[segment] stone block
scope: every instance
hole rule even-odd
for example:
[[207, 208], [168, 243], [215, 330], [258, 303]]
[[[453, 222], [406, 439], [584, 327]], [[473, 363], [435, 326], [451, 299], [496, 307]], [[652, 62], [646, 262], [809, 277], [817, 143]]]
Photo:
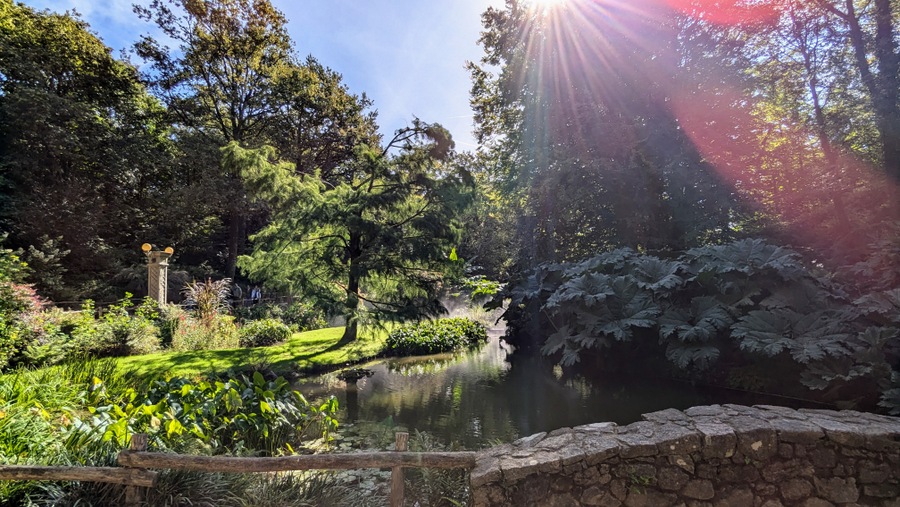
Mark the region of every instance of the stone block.
[[866, 484], [883, 483], [892, 477], [892, 467], [887, 463], [876, 463], [869, 460], [864, 460], [858, 464], [859, 472], [858, 476], [860, 483]]
[[800, 477], [812, 477], [815, 473], [814, 468], [810, 465], [797, 461], [786, 461], [788, 462], [774, 461], [763, 466], [760, 472], [764, 480], [773, 483], [780, 483], [789, 479]]
[[812, 464], [817, 468], [830, 468], [835, 466], [837, 462], [837, 454], [833, 449], [827, 448], [822, 448], [818, 449], [814, 449], [810, 452], [809, 457]]
[[571, 491], [574, 483], [573, 478], [562, 475], [554, 477], [551, 481], [551, 490], [556, 493], [565, 492]]
[[803, 502], [799, 507], [835, 507], [833, 503], [820, 498], [810, 498]]
[[715, 490], [712, 481], [703, 479], [696, 479], [694, 480], [690, 480], [681, 491], [680, 494], [685, 497], [698, 500], [711, 500], [715, 495]]
[[618, 425], [613, 422], [602, 422], [600, 423], [596, 423], [578, 426], [572, 429], [575, 433], [580, 433], [594, 434], [599, 433], [618, 433]]
[[476, 489], [487, 484], [497, 482], [501, 479], [502, 475], [499, 465], [500, 459], [492, 456], [480, 455], [476, 459], [476, 467], [470, 473], [470, 483], [471, 487]]
[[855, 427], [827, 416], [832, 412], [824, 414], [817, 412], [809, 413], [810, 417], [809, 421], [823, 429], [827, 438], [839, 444], [854, 447], [862, 447], [865, 443], [865, 437], [857, 432]]
[[742, 487], [727, 491], [722, 492], [719, 499], [714, 502], [714, 507], [753, 507], [754, 503], [754, 496], [751, 490], [746, 487]]
[[580, 498], [581, 505], [601, 507], [617, 507], [622, 505], [621, 501], [612, 496], [611, 492], [606, 489], [594, 486], [584, 490]]
[[780, 419], [775, 419], [769, 420], [769, 424], [775, 429], [778, 439], [783, 442], [807, 444], [811, 444], [825, 437], [823, 429], [817, 425], [807, 421], [796, 419]]
[[701, 437], [702, 453], [705, 458], [723, 458], [732, 456], [734, 452], [737, 442], [737, 438], [732, 427], [722, 423], [696, 423], [695, 427]]
[[647, 456], [653, 456], [659, 453], [655, 437], [655, 431], [658, 425], [650, 422], [641, 421], [629, 425], [620, 429], [619, 433], [616, 435], [616, 439], [622, 444], [619, 454], [622, 458], [626, 459]]
[[721, 417], [726, 415], [722, 406], [718, 405], [712, 405], [708, 406], [698, 406], [689, 408], [683, 411], [687, 416], [694, 417], [700, 416], [715, 417]]
[[519, 448], [524, 447], [531, 447], [542, 440], [547, 434], [545, 431], [525, 437], [521, 438], [512, 442], [512, 446]]
[[689, 474], [695, 474], [695, 466], [694, 462], [692, 458], [688, 456], [669, 456], [668, 459], [669, 464], [676, 466], [687, 472]]
[[661, 424], [682, 422], [683, 423], [688, 422], [691, 420], [685, 413], [671, 408], [642, 415], [642, 419], [646, 421], [653, 422]]
[[657, 483], [660, 489], [670, 491], [675, 491], [679, 490], [686, 485], [690, 478], [685, 472], [678, 468], [674, 467], [664, 467], [659, 470], [657, 479]]
[[775, 429], [767, 421], [754, 417], [742, 415], [727, 419], [727, 424], [732, 427], [737, 437], [737, 449], [745, 456], [755, 460], [766, 460], [777, 454], [777, 441]]
[[863, 492], [866, 496], [878, 498], [900, 498], [900, 485], [884, 483], [882, 484], [868, 484], [863, 486]]
[[652, 490], [641, 491], [633, 490], [628, 492], [624, 505], [628, 507], [669, 507], [674, 506], [678, 498], [675, 494], [665, 493]]
[[546, 473], [554, 473], [560, 471], [561, 465], [558, 456], [551, 453], [536, 452], [529, 458], [500, 458], [500, 468], [502, 471], [502, 478], [504, 483], [512, 484], [522, 480], [527, 476], [541, 472]]
[[808, 420], [807, 415], [794, 409], [782, 406], [768, 405], [755, 405], [752, 407], [761, 410], [765, 414], [773, 414], [771, 415], [776, 418], [789, 419]]
[[598, 434], [596, 435], [585, 435], [582, 441], [581, 446], [585, 456], [584, 461], [588, 466], [592, 466], [619, 455], [621, 444], [610, 434]]
[[787, 443], [780, 443], [778, 446], [778, 453], [779, 457], [786, 459], [791, 459], [794, 455], [794, 448], [791, 444]]
[[660, 455], [686, 455], [698, 451], [701, 447], [701, 432], [672, 423], [659, 425], [655, 430], [655, 437], [657, 441], [657, 445]]
[[842, 503], [855, 502], [859, 499], [860, 493], [854, 478], [835, 478], [825, 479], [814, 477], [814, 483], [817, 496], [829, 501], [829, 502]]
[[808, 480], [797, 478], [786, 481], [780, 485], [780, 491], [782, 496], [785, 500], [793, 502], [807, 498], [812, 494], [813, 488], [812, 484]]

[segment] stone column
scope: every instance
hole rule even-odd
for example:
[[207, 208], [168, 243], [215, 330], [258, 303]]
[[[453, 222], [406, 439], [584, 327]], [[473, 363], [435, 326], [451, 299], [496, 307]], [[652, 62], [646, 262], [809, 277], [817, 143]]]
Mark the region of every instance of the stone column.
[[168, 260], [172, 253], [167, 251], [152, 251], [147, 253], [148, 259], [148, 296], [162, 305], [167, 304], [167, 278]]

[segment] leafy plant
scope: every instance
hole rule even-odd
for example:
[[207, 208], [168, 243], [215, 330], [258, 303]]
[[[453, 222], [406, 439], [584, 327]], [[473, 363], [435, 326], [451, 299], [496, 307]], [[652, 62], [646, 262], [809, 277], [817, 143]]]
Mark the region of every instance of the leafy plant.
[[229, 307], [230, 288], [231, 280], [226, 278], [214, 281], [208, 278], [206, 282], [192, 281], [185, 286], [182, 292], [185, 298], [184, 305], [194, 308], [195, 313], [202, 323], [208, 327], [213, 326], [217, 316], [227, 311]]
[[[716, 373], [716, 363], [726, 357], [729, 363], [721, 369], [734, 371], [764, 358], [783, 358], [799, 366], [793, 379], [818, 390], [851, 383], [857, 388], [889, 393], [891, 375], [900, 368], [900, 346], [895, 328], [900, 326], [900, 296], [893, 288], [851, 300], [845, 290], [815, 268], [808, 268], [797, 252], [756, 239], [747, 239], [727, 244], [694, 248], [671, 260], [622, 249], [604, 253], [581, 262], [543, 264], [504, 290], [495, 300], [510, 299], [504, 315], [510, 326], [507, 338], [518, 345], [532, 336], [545, 355], [553, 355], [564, 365], [572, 365], [588, 352], [622, 365], [628, 352], [638, 350], [643, 362], [663, 357], [678, 369], [694, 374]], [[847, 396], [863, 399], [859, 393]]]
[[215, 315], [205, 321], [186, 315], [179, 318], [178, 325], [173, 334], [171, 348], [178, 351], [209, 350], [235, 348], [240, 346], [239, 332], [234, 323], [234, 317], [227, 315]]
[[487, 333], [483, 324], [464, 318], [447, 318], [406, 325], [392, 331], [387, 338], [385, 349], [389, 355], [426, 355], [477, 347], [487, 340]]
[[256, 347], [272, 345], [286, 341], [291, 335], [291, 331], [286, 325], [279, 321], [274, 319], [261, 319], [263, 320], [251, 321], [240, 328], [240, 344], [244, 347]]

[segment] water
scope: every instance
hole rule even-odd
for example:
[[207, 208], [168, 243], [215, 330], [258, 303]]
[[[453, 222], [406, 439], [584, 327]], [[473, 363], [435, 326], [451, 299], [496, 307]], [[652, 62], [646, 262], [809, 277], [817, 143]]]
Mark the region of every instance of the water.
[[625, 424], [639, 420], [641, 414], [668, 408], [682, 408], [713, 403], [759, 403], [772, 401], [734, 399], [735, 393], [697, 389], [686, 383], [651, 379], [597, 380], [582, 374], [563, 373], [560, 368], [545, 360], [511, 353], [513, 348], [498, 339], [503, 330], [493, 329], [487, 344], [481, 350], [461, 355], [441, 355], [390, 359], [362, 365], [373, 373], [350, 387], [334, 373], [305, 380], [298, 387], [305, 395], [315, 397], [332, 394], [338, 397], [341, 408], [340, 421], [392, 429], [398, 426], [410, 431], [424, 431], [445, 445], [463, 449], [476, 449], [543, 431], [589, 423], [609, 421]]

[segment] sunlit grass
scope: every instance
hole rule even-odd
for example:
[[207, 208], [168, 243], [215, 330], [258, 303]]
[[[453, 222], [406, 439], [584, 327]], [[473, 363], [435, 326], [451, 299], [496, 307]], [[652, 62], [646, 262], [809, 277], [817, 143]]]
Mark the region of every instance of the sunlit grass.
[[344, 330], [343, 326], [294, 334], [286, 343], [265, 347], [183, 352], [168, 352], [120, 358], [117, 364], [120, 369], [138, 377], [150, 378], [164, 375], [185, 376], [261, 365], [276, 371], [291, 371], [314, 370], [363, 360], [378, 355], [384, 346], [388, 332], [381, 330], [361, 330], [358, 340], [342, 345], [340, 339]]

